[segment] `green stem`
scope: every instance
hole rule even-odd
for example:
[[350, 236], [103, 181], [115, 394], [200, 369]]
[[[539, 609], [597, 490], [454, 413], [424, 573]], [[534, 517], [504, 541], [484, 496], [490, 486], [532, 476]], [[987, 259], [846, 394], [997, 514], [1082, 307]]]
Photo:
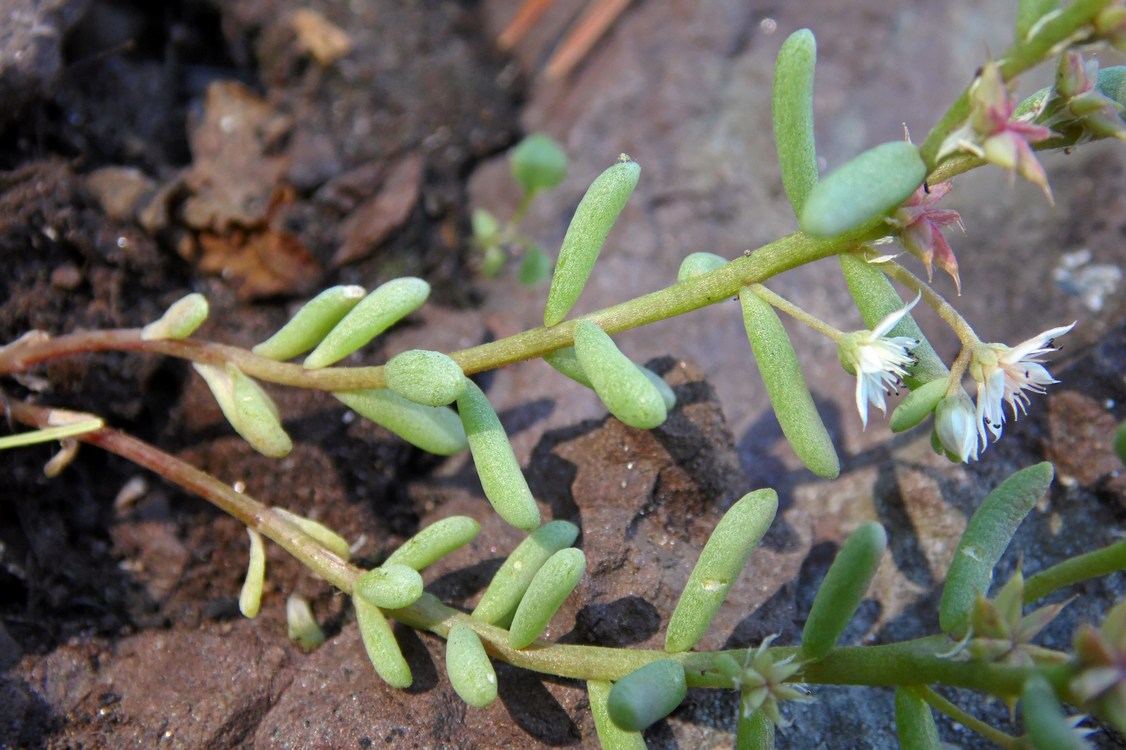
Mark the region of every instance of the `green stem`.
[[1059, 589], [1081, 581], [1126, 569], [1126, 539], [1098, 550], [1065, 560], [1028, 578], [1025, 583], [1023, 600], [1027, 605]]
[[[668, 654], [663, 651], [552, 644], [541, 640], [522, 650], [510, 647], [507, 632], [445, 605], [431, 595], [426, 595], [412, 606], [386, 613], [404, 624], [445, 637], [454, 623], [466, 623], [482, 637], [490, 654], [510, 664], [543, 673], [585, 680], [616, 680], [657, 659], [676, 659], [684, 665], [690, 686], [730, 688], [729, 680], [716, 669], [715, 659], [720, 653], [728, 653], [741, 663], [748, 657], [745, 649], [722, 652]], [[1014, 695], [1036, 669], [975, 662], [957, 662], [939, 655], [950, 649], [949, 638], [941, 635], [894, 644], [834, 649], [825, 659], [805, 666], [800, 679], [809, 683], [892, 686], [918, 683], [941, 684], [1003, 695]], [[323, 579], [350, 596], [361, 569], [339, 558], [288, 520], [257, 500], [179, 459], [125, 433], [105, 427], [77, 438], [123, 457], [200, 496], [278, 544]], [[7, 402], [6, 409], [17, 421], [36, 426], [46, 426], [52, 410], [16, 401]], [[1067, 665], [1039, 670], [1055, 684], [1065, 684], [1070, 673]], [[771, 649], [777, 659], [799, 654], [796, 646]]]
[[1004, 748], [1012, 750], [1018, 747], [1017, 743], [1018, 739], [993, 727], [968, 713], [930, 688], [924, 685], [911, 686], [910, 690], [937, 710], [945, 714], [961, 724], [971, 729]]
[[[0, 350], [0, 375], [23, 371], [38, 363], [61, 356], [104, 350], [151, 352], [221, 366], [230, 361], [250, 377], [283, 385], [334, 391], [386, 387], [383, 367], [327, 368], [309, 371], [299, 365], [274, 361], [233, 346], [189, 340], [144, 341], [139, 328], [74, 333], [50, 339], [32, 338]], [[760, 282], [782, 272], [839, 253], [883, 234], [883, 228], [870, 228], [832, 239], [813, 239], [799, 232], [780, 239], [721, 268], [656, 292], [583, 316], [611, 334], [680, 315], [736, 296], [741, 287]], [[574, 319], [549, 328], [539, 327], [496, 341], [449, 354], [467, 375], [535, 358], [573, 344]]]
[[839, 343], [846, 334], [842, 331], [808, 313], [796, 305], [770, 290], [762, 284], [756, 284], [749, 286], [753, 293], [776, 308], [781, 310], [808, 327]]
[[912, 290], [922, 295], [924, 301], [951, 327], [967, 350], [982, 343], [970, 325], [960, 313], [928, 284], [894, 261], [889, 260], [880, 263], [876, 266], [890, 277]]

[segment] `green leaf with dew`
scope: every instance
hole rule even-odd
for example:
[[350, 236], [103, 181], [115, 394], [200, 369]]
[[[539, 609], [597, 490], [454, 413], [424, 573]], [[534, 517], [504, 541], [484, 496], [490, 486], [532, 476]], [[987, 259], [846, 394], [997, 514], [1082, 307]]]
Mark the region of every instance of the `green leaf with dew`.
[[626, 730], [618, 726], [610, 717], [607, 703], [613, 684], [608, 680], [589, 680], [587, 684], [588, 697], [600, 745], [605, 750], [646, 750], [647, 746], [640, 731]]
[[358, 576], [355, 582], [353, 594], [382, 609], [394, 610], [410, 606], [420, 599], [424, 590], [424, 584], [422, 578], [416, 569], [401, 563], [391, 563], [365, 572]]

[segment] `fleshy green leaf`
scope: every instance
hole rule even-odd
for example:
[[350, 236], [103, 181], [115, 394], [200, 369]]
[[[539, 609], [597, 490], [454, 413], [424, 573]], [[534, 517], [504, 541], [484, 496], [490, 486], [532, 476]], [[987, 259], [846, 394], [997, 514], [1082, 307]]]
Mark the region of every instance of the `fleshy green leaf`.
[[965, 635], [978, 596], [986, 596], [992, 579], [993, 569], [1007, 548], [1020, 524], [1037, 502], [1048, 490], [1054, 474], [1052, 463], [1044, 462], [1013, 474], [988, 495], [970, 519], [955, 551], [943, 588], [940, 606], [940, 625], [943, 631], [958, 639]]
[[464, 516], [451, 516], [437, 521], [425, 527], [405, 542], [390, 555], [384, 563], [384, 567], [395, 565], [404, 565], [415, 570], [421, 570], [471, 541], [476, 537], [480, 530], [480, 524], [474, 519]]
[[816, 41], [810, 29], [800, 29], [789, 36], [780, 49], [775, 65], [772, 98], [773, 129], [784, 189], [797, 216], [801, 217], [804, 204], [818, 182], [819, 177], [814, 136], [813, 109], [813, 88], [816, 59]]
[[458, 409], [484, 494], [498, 514], [507, 522], [517, 528], [529, 531], [540, 525], [540, 515], [536, 503], [500, 421], [485, 395], [475, 383], [468, 382], [464, 391], [457, 401]]
[[942, 750], [943, 746], [938, 734], [933, 714], [928, 704], [909, 688], [901, 687], [895, 690], [895, 709], [896, 729], [900, 747], [909, 750]]
[[389, 623], [379, 608], [358, 597], [352, 597], [362, 640], [368, 657], [379, 676], [391, 686], [404, 689], [412, 684], [413, 676], [403, 656]]
[[535, 575], [547, 560], [555, 553], [572, 545], [578, 535], [578, 528], [572, 523], [561, 520], [555, 520], [541, 526], [524, 539], [507, 558], [495, 575], [472, 614], [474, 618], [490, 623], [506, 627]]
[[784, 434], [795, 453], [805, 466], [817, 475], [828, 478], [836, 477], [840, 472], [839, 460], [829, 434], [822, 421], [806, 384], [799, 361], [787, 334], [771, 305], [758, 297], [751, 289], [745, 287], [740, 292], [745, 328], [761, 375], [773, 408]]
[[564, 237], [545, 306], [544, 324], [549, 327], [557, 324], [565, 318], [579, 297], [603, 247], [607, 236], [636, 186], [640, 173], [640, 166], [623, 154], [622, 160], [609, 168], [595, 179], [580, 202]]
[[312, 349], [365, 297], [364, 287], [350, 286], [335, 286], [325, 290], [308, 302], [280, 329], [272, 337], [252, 348], [253, 354], [280, 361], [291, 359]]
[[716, 254], [707, 252], [694, 252], [685, 257], [678, 270], [678, 282], [682, 282], [694, 277], [716, 270], [728, 264], [728, 260]]
[[574, 348], [578, 361], [596, 393], [613, 415], [625, 424], [640, 429], [651, 429], [663, 423], [667, 417], [665, 397], [651, 379], [634, 363], [619, 350], [609, 335], [593, 323], [586, 320], [577, 322], [574, 332]]
[[809, 193], [799, 217], [802, 230], [814, 237], [833, 237], [858, 229], [886, 215], [906, 201], [923, 182], [927, 173], [927, 168], [916, 147], [906, 141], [892, 141], [875, 147], [855, 157], [828, 175]]
[[631, 731], [641, 731], [668, 715], [683, 701], [686, 695], [686, 685], [684, 669], [680, 663], [665, 658], [653, 662], [625, 676], [612, 687], [608, 700], [608, 711], [611, 718], [619, 727]]
[[910, 392], [892, 412], [889, 422], [889, 426], [893, 432], [901, 432], [911, 428], [920, 423], [933, 412], [948, 390], [949, 384], [948, 379], [938, 379], [925, 384]]
[[426, 350], [409, 350], [394, 357], [384, 366], [388, 387], [401, 396], [413, 402], [433, 407], [445, 406], [455, 401], [463, 392], [467, 381], [460, 366], [449, 356], [439, 352]]
[[1090, 750], [1091, 745], [1078, 734], [1068, 720], [1059, 701], [1047, 680], [1042, 675], [1034, 674], [1025, 681], [1021, 695], [1021, 713], [1024, 725], [1033, 748], [1037, 750]]
[[424, 589], [423, 580], [415, 568], [401, 563], [391, 563], [365, 572], [358, 576], [354, 585], [354, 596], [359, 597], [383, 609], [399, 609], [412, 605], [422, 596]]
[[247, 528], [250, 541], [248, 567], [246, 577], [239, 598], [239, 610], [246, 618], [255, 618], [260, 610], [261, 598], [264, 586], [265, 566], [265, 551], [261, 535], [252, 529]]
[[669, 652], [687, 651], [698, 642], [715, 616], [749, 557], [768, 529], [774, 518], [778, 503], [776, 491], [769, 489], [762, 489], [745, 495], [724, 514], [707, 541], [680, 597], [666, 631], [665, 650]]
[[365, 346], [377, 336], [422, 305], [428, 297], [430, 290], [429, 284], [420, 278], [404, 277], [389, 281], [372, 291], [351, 309], [328, 333], [305, 359], [302, 365], [308, 369], [319, 369], [333, 364]]
[[497, 680], [495, 672], [479, 637], [473, 629], [464, 623], [457, 623], [450, 629], [447, 640], [445, 661], [448, 676], [455, 691], [468, 705], [478, 708], [485, 708], [497, 698]]
[[1016, 18], [1016, 39], [1019, 44], [1028, 41], [1030, 32], [1039, 20], [1047, 14], [1056, 10], [1059, 6], [1059, 0], [1019, 0]]
[[553, 554], [536, 573], [515, 612], [509, 631], [509, 641], [513, 648], [522, 649], [529, 645], [544, 632], [555, 613], [578, 584], [585, 570], [586, 561], [582, 551], [575, 548], [565, 548]]
[[410, 401], [387, 389], [367, 389], [363, 390], [333, 392], [333, 396], [360, 415], [381, 426], [420, 449], [438, 455], [452, 455], [465, 449], [469, 444], [459, 416], [449, 408], [427, 406]]
[[207, 319], [209, 312], [209, 305], [204, 295], [194, 293], [185, 296], [169, 307], [160, 319], [145, 326], [140, 337], [144, 340], [175, 340], [187, 338]]
[[608, 710], [608, 700], [613, 684], [603, 680], [592, 680], [587, 682], [588, 696], [599, 742], [603, 750], [646, 750], [647, 746], [640, 732], [621, 729], [610, 717]]
[[804, 657], [811, 660], [821, 660], [832, 650], [848, 625], [875, 575], [887, 543], [886, 532], [880, 524], [871, 521], [860, 526], [845, 541], [826, 574], [817, 592], [803, 630], [801, 651]]

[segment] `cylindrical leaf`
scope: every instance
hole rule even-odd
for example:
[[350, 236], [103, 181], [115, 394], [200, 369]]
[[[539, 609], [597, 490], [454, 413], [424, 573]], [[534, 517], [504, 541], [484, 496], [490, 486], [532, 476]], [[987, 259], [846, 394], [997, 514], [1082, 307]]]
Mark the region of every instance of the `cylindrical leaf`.
[[363, 390], [333, 392], [333, 396], [362, 416], [380, 425], [420, 449], [438, 455], [453, 455], [468, 447], [468, 441], [459, 416], [449, 408], [427, 406], [410, 401], [387, 389], [367, 389]]
[[393, 357], [384, 368], [389, 388], [410, 401], [433, 407], [445, 406], [455, 401], [464, 390], [466, 379], [460, 366], [448, 356], [439, 352], [424, 350], [410, 350]]
[[381, 678], [391, 686], [404, 689], [412, 685], [413, 677], [396, 640], [390, 625], [379, 608], [358, 597], [353, 597], [353, 602], [356, 612], [358, 625], [367, 656]]
[[351, 559], [351, 548], [346, 540], [330, 528], [318, 522], [291, 512], [282, 508], [274, 507], [272, 511], [298, 526], [302, 531], [316, 540], [324, 547], [345, 561]]
[[849, 536], [833, 561], [818, 590], [803, 630], [801, 651], [804, 658], [815, 660], [823, 659], [836, 644], [854, 614], [869, 586], [885, 550], [887, 541], [886, 532], [880, 524], [872, 522], [862, 525]]
[[287, 598], [286, 608], [288, 638], [301, 648], [308, 651], [318, 648], [325, 642], [325, 635], [314, 616], [309, 602], [295, 593]]
[[608, 700], [608, 709], [611, 719], [621, 728], [633, 731], [641, 731], [668, 715], [684, 700], [687, 691], [684, 669], [680, 663], [672, 660], [662, 659], [653, 662], [625, 676], [612, 687]]
[[232, 396], [234, 411], [231, 421], [236, 430], [259, 452], [270, 457], [284, 457], [290, 453], [293, 446], [280, 421], [278, 410], [272, 399], [257, 382], [242, 373], [234, 364], [227, 363], [227, 373], [232, 383]]
[[776, 491], [769, 489], [763, 489], [747, 494], [730, 508], [716, 526], [704, 547], [683, 591], [668, 626], [664, 650], [671, 652], [687, 651], [699, 641], [716, 614], [750, 555], [768, 529], [776, 513], [778, 503]]
[[450, 516], [428, 525], [406, 541], [388, 557], [383, 566], [403, 565], [416, 570], [421, 570], [471, 541], [476, 537], [480, 530], [480, 524], [474, 519], [464, 516]]
[[608, 710], [608, 700], [613, 684], [603, 680], [592, 680], [587, 682], [588, 696], [599, 742], [603, 750], [646, 750], [646, 744], [640, 732], [621, 729], [610, 717]]
[[209, 312], [209, 305], [204, 295], [194, 293], [185, 296], [169, 307], [160, 319], [145, 326], [140, 337], [144, 340], [175, 340], [187, 338], [207, 319]]
[[[839, 256], [843, 272], [851, 294], [867, 327], [871, 329], [889, 314], [904, 308], [904, 302], [886, 276], [877, 266], [852, 253], [844, 253]], [[949, 370], [926, 338], [909, 312], [885, 335], [891, 337], [905, 336], [921, 342], [910, 351], [917, 362], [904, 379], [905, 384], [913, 390], [926, 383], [947, 378]]]
[[909, 393], [892, 412], [889, 422], [890, 427], [893, 432], [901, 432], [917, 425], [933, 412], [948, 390], [949, 384], [948, 379], [938, 379], [922, 385]]
[[350, 285], [346, 286], [335, 286], [325, 290], [301, 307], [293, 317], [271, 337], [253, 348], [253, 354], [280, 361], [291, 359], [314, 348], [365, 296], [364, 287]]
[[678, 282], [683, 282], [690, 279], [718, 269], [728, 264], [727, 259], [713, 253], [705, 252], [694, 252], [687, 256], [682, 262], [678, 270]]
[[404, 564], [386, 564], [378, 568], [364, 572], [355, 581], [353, 594], [383, 609], [399, 609], [412, 605], [422, 596], [424, 588], [423, 580], [417, 570]]
[[800, 217], [807, 198], [817, 183], [819, 177], [814, 136], [813, 111], [813, 88], [816, 59], [816, 41], [810, 29], [800, 29], [789, 36], [782, 46], [776, 60], [772, 93], [772, 110], [774, 135], [784, 189], [796, 214]]
[[745, 326], [756, 361], [774, 411], [785, 436], [801, 462], [815, 474], [828, 478], [836, 477], [840, 470], [837, 454], [808, 389], [797, 355], [781, 322], [771, 306], [756, 295], [748, 288], [744, 288], [740, 295]]
[[736, 746], [735, 750], [775, 750], [775, 726], [773, 722], [767, 715], [765, 711], [758, 710], [747, 716], [740, 709], [737, 727]]
[[589, 379], [594, 390], [613, 415], [627, 425], [641, 429], [650, 429], [663, 423], [667, 416], [664, 396], [654, 384], [629, 358], [622, 354], [608, 334], [596, 325], [588, 321], [579, 321], [574, 329], [575, 353], [583, 371]]
[[504, 627], [508, 625], [510, 620], [536, 573], [553, 554], [572, 545], [578, 535], [578, 528], [572, 523], [556, 519], [535, 530], [517, 546], [498, 570], [472, 614], [474, 618]]
[[265, 564], [265, 551], [261, 535], [252, 529], [247, 528], [250, 541], [247, 575], [240, 593], [239, 602], [240, 611], [246, 618], [255, 618], [260, 610], [261, 597], [264, 586]]
[[938, 734], [933, 714], [928, 704], [908, 688], [900, 687], [895, 692], [895, 710], [896, 728], [900, 748], [912, 750], [942, 750], [943, 746]]
[[509, 632], [509, 641], [513, 648], [521, 649], [531, 644], [547, 627], [551, 619], [563, 602], [578, 584], [585, 570], [585, 557], [579, 549], [566, 548], [552, 555], [536, 573], [516, 610]]
[[420, 278], [404, 277], [389, 281], [372, 291], [350, 310], [328, 333], [304, 361], [303, 366], [308, 369], [317, 369], [331, 365], [356, 351], [367, 344], [378, 335], [423, 304], [430, 293], [429, 284]]
[[448, 635], [446, 649], [446, 669], [451, 683], [455, 691], [468, 705], [479, 708], [483, 708], [491, 704], [497, 696], [497, 681], [495, 672], [479, 637], [473, 629], [464, 623], [458, 623], [451, 628]]
[[609, 232], [636, 186], [640, 172], [640, 166], [623, 155], [623, 160], [607, 169], [593, 182], [580, 202], [564, 237], [549, 291], [545, 308], [544, 323], [549, 327], [561, 322], [574, 305], [582, 291], [598, 257]]
[[[543, 359], [557, 371], [584, 386], [593, 390], [593, 385], [583, 369], [573, 347], [566, 347], [543, 356]], [[675, 393], [665, 380], [651, 370], [643, 366], [634, 364], [645, 375], [661, 394], [667, 413], [675, 407], [676, 401]]]
[[947, 574], [940, 603], [940, 625], [943, 631], [956, 638], [964, 636], [969, 625], [974, 605], [978, 597], [987, 595], [994, 568], [1008, 546], [1019, 525], [1048, 489], [1054, 474], [1052, 463], [1044, 462], [1013, 474], [987, 496], [970, 519], [955, 552]]
[[1018, 6], [1016, 17], [1016, 39], [1018, 43], [1027, 42], [1031, 31], [1042, 17], [1058, 8], [1060, 0], [1020, 0]]
[[468, 381], [465, 390], [457, 401], [459, 413], [485, 495], [496, 511], [506, 522], [518, 528], [529, 531], [539, 526], [540, 520], [539, 510], [499, 419], [480, 388]]
[[799, 217], [802, 230], [814, 237], [832, 237], [857, 229], [885, 215], [906, 201], [923, 182], [927, 173], [927, 168], [916, 147], [906, 141], [892, 141], [875, 147], [857, 156], [821, 180], [808, 195]]
[[1076, 732], [1066, 717], [1062, 707], [1051, 686], [1043, 676], [1035, 674], [1026, 680], [1021, 693], [1021, 712], [1024, 725], [1034, 750], [1090, 750], [1091, 745]]

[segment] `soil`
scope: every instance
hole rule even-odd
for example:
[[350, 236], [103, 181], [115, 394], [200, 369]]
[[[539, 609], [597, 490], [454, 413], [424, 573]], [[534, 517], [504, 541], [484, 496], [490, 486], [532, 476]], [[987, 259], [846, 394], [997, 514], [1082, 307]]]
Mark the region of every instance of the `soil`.
[[[505, 199], [503, 153], [527, 130], [565, 121], [575, 146], [596, 142], [606, 124], [583, 119], [579, 91], [607, 91], [613, 64], [641, 73], [654, 36], [620, 33], [605, 42], [610, 64], [582, 68], [570, 85], [534, 87], [542, 54], [555, 40], [551, 17], [514, 59], [499, 53], [493, 40], [504, 3], [296, 0], [49, 0], [0, 0], [1, 17], [14, 19], [0, 40], [0, 94], [0, 343], [36, 328], [50, 333], [145, 324], [189, 290], [206, 294], [213, 314], [198, 336], [248, 347], [270, 335], [313, 291], [335, 283], [375, 284], [404, 274], [424, 277], [435, 289], [426, 308], [349, 362], [374, 364], [415, 345], [448, 350], [514, 333], [533, 290], [482, 281], [467, 239], [471, 208]], [[124, 461], [88, 448], [55, 480], [42, 475], [52, 447], [0, 453], [0, 748], [297, 748], [598, 746], [582, 685], [498, 665], [500, 700], [483, 712], [465, 707], [447, 683], [442, 640], [397, 630], [416, 679], [408, 692], [384, 686], [367, 663], [348, 601], [271, 545], [262, 614], [252, 622], [240, 616], [237, 601], [246, 562], [246, 533], [239, 523]], [[1109, 305], [1097, 328], [1056, 375], [1066, 383], [979, 467], [956, 475], [932, 455], [919, 433], [889, 443], [868, 433], [849, 448], [841, 481], [822, 491], [779, 449], [777, 424], [717, 396], [711, 361], [692, 362], [711, 333], [661, 345], [650, 365], [675, 388], [679, 405], [665, 425], [649, 433], [625, 428], [577, 390], [545, 390], [537, 368], [483, 377], [547, 516], [578, 522], [590, 571], [547, 635], [567, 642], [659, 647], [679, 590], [710, 528], [748, 484], [778, 487], [784, 507], [755, 559], [760, 573], [737, 584], [702, 648], [753, 646], [772, 633], [794, 643], [815, 587], [854, 516], [840, 508], [846, 496], [890, 528], [892, 564], [845, 637], [854, 644], [927, 633], [949, 548], [981, 493], [1010, 471], [1047, 456], [1061, 475], [1048, 505], [1013, 543], [1034, 567], [1112, 540], [1121, 527], [1126, 491], [1108, 437], [1126, 413], [1126, 333], [1121, 306]], [[261, 457], [231, 433], [206, 389], [182, 362], [122, 353], [60, 360], [2, 385], [4, 396], [88, 410], [270, 503], [322, 521], [357, 542], [356, 562], [372, 566], [425, 523], [460, 512], [482, 521], [479, 539], [427, 571], [428, 589], [455, 606], [470, 606], [519, 536], [490, 513], [465, 458], [441, 461], [411, 449], [323, 394], [273, 390], [297, 446], [280, 462]], [[734, 694], [693, 690], [683, 708], [645, 734], [650, 747], [730, 747]], [[832, 734], [891, 742], [889, 706], [856, 708], [857, 692], [834, 688], [801, 715], [809, 748]], [[679, 44], [714, 43], [736, 67], [745, 49], [759, 50], [738, 2], [725, 15], [742, 19], [730, 29], [669, 23], [662, 3], [642, 3], [624, 22], [635, 32], [677, 28]], [[1079, 622], [1096, 621], [1126, 586], [1115, 575], [1089, 584], [1046, 637], [1059, 646]], [[716, 187], [706, 181], [652, 199], [634, 222], [650, 240]], [[308, 654], [286, 639], [285, 599], [294, 592], [308, 599], [329, 640]], [[681, 87], [687, 100], [640, 118], [645, 129], [674, 131], [701, 108], [707, 87]], [[1068, 225], [1058, 232], [1110, 244], [1121, 230], [1118, 217], [1095, 228]], [[1078, 189], [1069, 215], [1122, 209]], [[532, 218], [549, 236], [565, 218], [562, 200]], [[632, 269], [621, 273], [616, 299], [651, 280]], [[953, 725], [943, 735], [965, 747], [983, 746]], [[704, 211], [737, 214], [730, 191]], [[673, 175], [676, 158], [652, 155], [659, 174]], [[982, 708], [992, 721], [1008, 722], [1004, 707]], [[1119, 746], [1116, 734], [1103, 729], [1100, 746]], [[695, 235], [718, 242], [719, 228]], [[1105, 184], [1123, 179], [1108, 166]]]

